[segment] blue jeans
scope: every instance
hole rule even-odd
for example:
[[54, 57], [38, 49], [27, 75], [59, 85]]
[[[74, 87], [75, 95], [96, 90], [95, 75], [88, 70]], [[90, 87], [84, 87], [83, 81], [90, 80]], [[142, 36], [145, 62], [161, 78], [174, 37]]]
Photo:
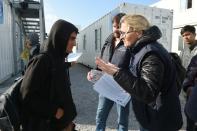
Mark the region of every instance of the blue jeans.
[[[113, 106], [114, 102], [100, 95], [99, 97], [99, 101], [97, 110], [96, 119], [96, 131], [105, 131], [106, 123], [108, 116], [110, 111]], [[128, 131], [128, 125], [129, 109], [129, 104], [131, 102], [128, 102], [128, 104], [124, 107], [120, 105], [116, 104], [117, 106], [118, 119], [117, 122], [118, 120], [118, 125], [117, 130], [120, 131]]]

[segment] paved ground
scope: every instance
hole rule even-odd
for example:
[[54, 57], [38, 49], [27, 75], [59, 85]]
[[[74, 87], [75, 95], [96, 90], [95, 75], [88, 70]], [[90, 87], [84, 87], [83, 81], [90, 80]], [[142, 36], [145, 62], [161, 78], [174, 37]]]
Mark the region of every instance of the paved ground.
[[[76, 119], [75, 122], [77, 123], [77, 127], [78, 131], [94, 131], [95, 129], [95, 119], [96, 111], [98, 100], [98, 93], [95, 92], [92, 87], [93, 84], [87, 81], [86, 77], [87, 73], [90, 69], [86, 67], [79, 64], [78, 64], [74, 66], [70, 69], [71, 82], [72, 84], [71, 90], [72, 89], [73, 98], [75, 102], [77, 109], [78, 114]], [[114, 106], [108, 118], [106, 131], [115, 131], [115, 130], [117, 123], [116, 124], [117, 115], [115, 106]], [[129, 124], [129, 131], [134, 131], [138, 130], [138, 125], [132, 111], [130, 114], [129, 119], [130, 117]], [[14, 80], [14, 77], [4, 83], [0, 84], [0, 93], [4, 91]], [[184, 105], [183, 98], [181, 95], [182, 105]], [[185, 127], [185, 122], [183, 128], [184, 129]]]

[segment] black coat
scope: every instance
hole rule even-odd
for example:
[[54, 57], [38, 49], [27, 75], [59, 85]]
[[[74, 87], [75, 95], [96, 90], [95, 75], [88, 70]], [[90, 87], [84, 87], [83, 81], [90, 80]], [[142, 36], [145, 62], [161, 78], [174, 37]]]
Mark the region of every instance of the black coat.
[[115, 46], [115, 42], [114, 44], [115, 38], [113, 35], [114, 34], [110, 34], [106, 40], [104, 45], [101, 51], [101, 58], [106, 61], [109, 62], [110, 62], [115, 65], [119, 67], [120, 68], [128, 68], [130, 59], [130, 54], [129, 50], [125, 47], [124, 48], [124, 43], [121, 41], [118, 43], [116, 47]]
[[[72, 98], [68, 73], [67, 74], [68, 67], [65, 66], [65, 58], [69, 54], [66, 51], [67, 43], [69, 39], [71, 33], [74, 32], [78, 33], [77, 28], [73, 25], [63, 20], [58, 20], [53, 26], [50, 33], [48, 40], [45, 44], [44, 51], [45, 52], [31, 59], [26, 70], [20, 91], [22, 96], [22, 109], [23, 127], [25, 131], [46, 131], [50, 130], [55, 131], [61, 130], [66, 127], [69, 123], [73, 121], [76, 116], [76, 109]], [[63, 117], [58, 120], [55, 117], [58, 108], [62, 108], [64, 111]]]
[[195, 78], [197, 77], [197, 55], [193, 56], [195, 57], [192, 57], [190, 64], [189, 64], [187, 69], [185, 78], [183, 84], [183, 89], [186, 93], [188, 91], [186, 90], [190, 87], [196, 86], [197, 83], [194, 82], [196, 82]]
[[105, 41], [105, 42], [101, 50], [101, 53], [100, 57], [105, 61], [110, 62], [112, 58], [114, 51], [114, 47], [115, 47], [114, 43], [115, 37], [114, 39], [113, 33], [109, 35]]
[[[126, 69], [122, 69], [114, 75], [114, 78], [120, 85], [123, 88], [129, 93], [131, 93], [134, 112], [138, 121], [143, 127], [148, 129], [151, 131], [175, 131], [181, 128], [182, 124], [182, 120], [180, 102], [178, 96], [177, 90], [175, 84], [175, 75], [173, 66], [171, 61], [170, 56], [166, 50], [160, 45], [155, 41], [160, 38], [160, 30], [156, 27], [152, 27], [146, 31], [141, 39], [130, 49], [132, 54], [130, 64], [130, 70]], [[146, 50], [150, 49], [150, 51], [145, 53], [141, 59], [138, 59], [138, 54], [142, 49]], [[135, 65], [135, 59], [139, 60]], [[149, 47], [149, 44], [153, 45]]]
[[117, 43], [119, 44], [115, 47], [114, 52], [111, 59], [111, 63], [119, 67], [120, 68], [124, 68], [124, 69], [129, 67], [130, 59], [130, 53], [129, 49], [128, 49], [125, 47], [123, 42], [121, 40], [120, 43]]
[[191, 61], [187, 69], [186, 75], [185, 79], [183, 83], [183, 88], [186, 93], [189, 87], [192, 88], [190, 95], [189, 94], [188, 99], [185, 106], [185, 112], [189, 118], [195, 121], [196, 123], [197, 119], [197, 103], [196, 105], [197, 97], [197, 80], [196, 82], [197, 74], [197, 55], [193, 56], [195, 57], [192, 57]]

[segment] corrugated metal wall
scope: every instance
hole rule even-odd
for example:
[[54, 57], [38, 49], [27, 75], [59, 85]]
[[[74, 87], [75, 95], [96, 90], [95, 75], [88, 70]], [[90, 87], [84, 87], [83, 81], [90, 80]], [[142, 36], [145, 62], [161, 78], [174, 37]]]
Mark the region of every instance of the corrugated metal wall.
[[[151, 7], [139, 5], [129, 4], [122, 4], [120, 6], [104, 16], [89, 26], [80, 32], [79, 39], [78, 52], [83, 52], [83, 54], [79, 61], [80, 62], [91, 67], [95, 67], [95, 56], [99, 56], [100, 52], [100, 50], [95, 50], [95, 29], [97, 29], [101, 27], [102, 33], [102, 45], [103, 45], [106, 38], [112, 31], [112, 17], [117, 14], [117, 13], [122, 12], [129, 14], [140, 14], [145, 16], [151, 23], [151, 24], [156, 25], [159, 27], [162, 32], [163, 36], [159, 41], [163, 44], [166, 49], [170, 51], [171, 49], [172, 29], [172, 23], [173, 15], [171, 11], [170, 10], [162, 9]], [[86, 49], [83, 49], [84, 35], [86, 36]]]
[[11, 11], [10, 7], [7, 2], [6, 0], [3, 0], [3, 14], [4, 20], [3, 24], [0, 24], [0, 57], [0, 83], [4, 80], [10, 77], [14, 71], [13, 55], [12, 36], [12, 26]]

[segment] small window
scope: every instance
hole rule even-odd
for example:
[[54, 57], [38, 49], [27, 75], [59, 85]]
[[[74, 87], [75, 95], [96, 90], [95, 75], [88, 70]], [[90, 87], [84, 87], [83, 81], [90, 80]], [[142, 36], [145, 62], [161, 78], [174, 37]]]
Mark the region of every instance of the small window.
[[180, 0], [180, 6], [181, 10], [189, 9], [192, 8], [192, 2], [194, 1], [190, 0]]
[[100, 27], [100, 41], [99, 39], [100, 47], [100, 51], [102, 47], [102, 40], [101, 42], [102, 38], [101, 40], [102, 36], [102, 31]]
[[97, 34], [98, 36], [98, 31], [99, 30], [95, 29], [95, 50], [97, 50], [98, 46], [97, 47], [98, 44], [98, 40], [97, 42], [98, 37]]
[[4, 19], [2, 18], [4, 17], [3, 10], [3, 2], [4, 1], [0, 0], [0, 24], [3, 24]]
[[187, 9], [192, 8], [192, 0], [187, 0]]
[[101, 41], [102, 43], [101, 38], [101, 28], [97, 29], [95, 29], [95, 50], [99, 50], [100, 52], [101, 48], [101, 43], [102, 45]]
[[83, 50], [86, 50], [86, 35], [84, 35], [83, 38]]

